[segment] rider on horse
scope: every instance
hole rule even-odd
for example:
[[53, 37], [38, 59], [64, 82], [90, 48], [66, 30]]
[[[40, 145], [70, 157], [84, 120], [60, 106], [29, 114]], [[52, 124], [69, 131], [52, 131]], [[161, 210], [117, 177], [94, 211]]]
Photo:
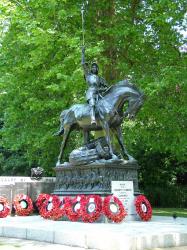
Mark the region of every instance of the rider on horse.
[[99, 76], [98, 75], [99, 68], [97, 64], [92, 62], [91, 69], [89, 69], [88, 65], [85, 61], [85, 47], [82, 47], [82, 64], [84, 72], [84, 76], [87, 83], [89, 87], [86, 93], [86, 97], [87, 101], [88, 102], [91, 109], [91, 124], [95, 124], [96, 126], [95, 110], [98, 99], [101, 97], [103, 92], [105, 92], [108, 87], [105, 79]]

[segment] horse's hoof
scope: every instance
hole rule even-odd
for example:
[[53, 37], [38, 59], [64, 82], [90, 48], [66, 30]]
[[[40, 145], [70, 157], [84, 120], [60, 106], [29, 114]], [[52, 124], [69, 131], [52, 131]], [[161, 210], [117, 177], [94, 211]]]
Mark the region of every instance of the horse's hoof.
[[60, 167], [61, 165], [60, 161], [57, 161], [56, 166], [56, 167]]
[[129, 157], [128, 162], [130, 163], [134, 163], [138, 161], [134, 158], [132, 157]]
[[119, 158], [114, 154], [112, 154], [112, 160], [118, 160]]

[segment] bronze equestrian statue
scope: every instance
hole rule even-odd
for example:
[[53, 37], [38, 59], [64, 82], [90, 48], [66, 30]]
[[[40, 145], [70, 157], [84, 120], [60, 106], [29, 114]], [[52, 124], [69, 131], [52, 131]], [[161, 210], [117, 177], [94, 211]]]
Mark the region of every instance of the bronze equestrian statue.
[[[83, 130], [84, 138], [84, 142], [88, 144], [89, 138], [89, 131], [104, 130], [106, 139], [109, 149], [112, 160], [118, 158], [113, 152], [110, 136], [109, 130], [111, 129], [115, 134], [122, 149], [123, 157], [127, 156], [130, 161], [134, 159], [127, 151], [123, 142], [122, 132], [121, 129], [121, 125], [125, 117], [133, 118], [143, 104], [143, 93], [134, 85], [128, 82], [128, 80], [124, 80], [110, 87], [103, 93], [103, 97], [98, 100], [95, 107], [95, 117], [96, 123], [92, 123], [92, 119], [90, 115], [92, 113], [91, 109], [92, 107], [88, 104], [76, 104], [67, 109], [62, 112], [60, 116], [60, 120], [61, 124], [60, 129], [57, 133], [59, 135], [63, 135], [63, 140], [61, 146], [60, 152], [56, 166], [61, 166], [61, 161], [66, 143], [71, 130]], [[128, 109], [123, 113], [123, 107], [126, 102], [128, 103]]]

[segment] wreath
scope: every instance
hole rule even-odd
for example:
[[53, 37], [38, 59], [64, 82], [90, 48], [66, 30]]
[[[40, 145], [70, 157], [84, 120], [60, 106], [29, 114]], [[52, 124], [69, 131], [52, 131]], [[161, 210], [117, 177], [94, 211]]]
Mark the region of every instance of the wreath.
[[40, 215], [44, 218], [47, 219], [54, 219], [58, 217], [58, 212], [57, 212], [60, 206], [60, 200], [58, 196], [54, 195], [49, 195], [42, 204], [39, 210]]
[[8, 200], [4, 197], [0, 196], [0, 218], [4, 218], [8, 216], [10, 213], [10, 206]]
[[96, 195], [90, 195], [81, 201], [81, 208], [80, 208], [82, 215], [82, 220], [83, 222], [87, 222], [91, 223], [97, 220], [101, 216], [102, 212], [102, 198], [100, 196]]
[[152, 208], [150, 203], [144, 195], [138, 195], [136, 198], [134, 204], [135, 202], [136, 211], [140, 217], [143, 221], [147, 221], [151, 219], [152, 215]]
[[55, 207], [55, 209], [53, 211], [52, 219], [55, 220], [57, 220], [64, 216], [66, 213], [65, 209], [65, 205], [66, 203], [69, 199], [70, 198], [67, 197], [63, 198], [61, 201], [60, 199], [60, 203], [58, 207]]
[[105, 198], [103, 204], [103, 212], [107, 218], [113, 221], [114, 222], [118, 223], [122, 221], [125, 217], [127, 214], [127, 213], [122, 203], [116, 196], [110, 195]]
[[16, 195], [13, 201], [13, 204], [16, 214], [20, 216], [25, 216], [30, 215], [33, 211], [33, 204], [31, 198], [28, 196], [23, 194], [19, 194], [17, 195]]
[[82, 215], [81, 210], [81, 201], [82, 203], [84, 199], [85, 201], [85, 196], [83, 195], [77, 195], [76, 197], [72, 199], [69, 197], [66, 198], [66, 201], [64, 206], [66, 215], [67, 216], [69, 220], [73, 221], [77, 221], [81, 216]]
[[40, 194], [39, 194], [35, 202], [35, 204], [38, 209], [39, 211], [42, 205], [46, 200], [50, 198], [50, 195], [48, 194], [42, 193]]

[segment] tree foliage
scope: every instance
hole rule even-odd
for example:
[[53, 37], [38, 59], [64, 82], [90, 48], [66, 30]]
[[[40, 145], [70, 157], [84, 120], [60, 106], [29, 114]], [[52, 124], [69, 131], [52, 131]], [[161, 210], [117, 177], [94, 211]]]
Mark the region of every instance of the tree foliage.
[[[144, 166], [143, 176], [149, 172], [145, 158], [157, 155], [162, 160], [161, 171], [168, 165], [169, 173], [173, 173], [171, 168], [173, 160], [179, 165], [185, 161], [187, 141], [186, 142], [187, 92], [186, 53], [181, 53], [179, 49], [185, 42], [178, 28], [186, 29], [184, 18], [186, 10], [186, 0], [180, 0], [173, 1], [167, 0], [161, 1], [147, 0], [143, 1], [137, 0], [93, 0], [86, 7], [86, 54], [88, 62], [97, 61], [100, 65], [100, 71], [110, 84], [128, 77], [142, 89], [146, 96], [145, 104], [136, 121], [125, 121], [123, 125], [124, 137], [128, 148]], [[50, 172], [55, 163], [59, 149], [60, 140], [52, 136], [58, 127], [58, 118], [61, 111], [74, 103], [85, 102], [84, 95], [86, 88], [80, 63], [81, 53], [81, 20], [80, 9], [83, 1], [77, 0], [36, 0], [2, 0], [0, 4], [0, 26], [1, 30], [0, 41], [0, 89], [1, 117], [4, 123], [1, 133], [1, 143], [3, 148], [17, 152], [21, 152], [28, 166], [37, 165], [45, 167], [46, 171]], [[70, 139], [68, 150], [72, 149], [81, 140], [80, 135], [76, 133]], [[155, 168], [157, 164], [156, 160], [152, 159]], [[6, 162], [6, 158], [1, 162]]]

